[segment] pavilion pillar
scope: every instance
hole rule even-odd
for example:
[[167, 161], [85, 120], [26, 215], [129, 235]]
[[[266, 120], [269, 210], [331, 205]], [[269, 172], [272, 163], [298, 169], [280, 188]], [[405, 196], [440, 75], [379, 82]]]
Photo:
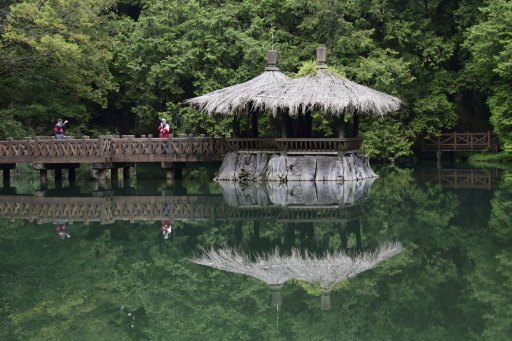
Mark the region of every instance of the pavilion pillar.
[[305, 115], [305, 130], [306, 134], [305, 137], [307, 138], [311, 138], [312, 136], [312, 129], [313, 123], [312, 116], [310, 112], [307, 112]]
[[251, 137], [255, 138], [259, 137], [258, 126], [258, 112], [253, 110], [250, 111], [251, 117]]
[[345, 116], [346, 115], [342, 114], [337, 118], [336, 123], [337, 123], [336, 125], [338, 138], [345, 138], [346, 134], [345, 133], [346, 125], [345, 120]]
[[290, 118], [287, 113], [283, 112], [282, 113], [282, 138], [286, 138], [290, 137]]
[[239, 116], [235, 114], [233, 117], [232, 126], [233, 124], [233, 138], [240, 138], [240, 118]]
[[353, 137], [357, 137], [359, 134], [359, 115], [356, 113], [354, 113], [353, 122]]

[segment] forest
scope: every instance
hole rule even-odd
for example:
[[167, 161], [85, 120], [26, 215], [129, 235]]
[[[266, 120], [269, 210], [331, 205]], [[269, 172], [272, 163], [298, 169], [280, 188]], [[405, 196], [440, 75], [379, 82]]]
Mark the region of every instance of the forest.
[[[512, 150], [512, 2], [505, 0], [395, 0], [377, 1], [355, 0], [152, 0], [0, 0], [0, 138], [50, 135], [56, 119], [61, 117], [70, 121], [69, 130], [71, 135], [128, 134], [154, 134], [160, 117], [169, 120], [174, 133], [228, 136], [232, 133], [230, 117], [211, 117], [183, 104], [183, 100], [247, 80], [264, 71], [266, 51], [273, 47], [279, 52], [281, 70], [292, 77], [312, 64], [317, 45], [324, 44], [328, 47], [328, 64], [340, 74], [354, 81], [397, 96], [405, 103], [400, 111], [382, 118], [372, 116], [362, 119], [361, 132], [365, 138], [365, 151], [375, 158], [392, 160], [410, 153], [412, 144], [420, 137], [450, 130], [467, 131], [485, 131], [491, 129], [498, 135], [505, 150]], [[315, 112], [317, 133], [328, 135], [328, 117]], [[262, 135], [272, 135], [272, 119], [261, 122]]]

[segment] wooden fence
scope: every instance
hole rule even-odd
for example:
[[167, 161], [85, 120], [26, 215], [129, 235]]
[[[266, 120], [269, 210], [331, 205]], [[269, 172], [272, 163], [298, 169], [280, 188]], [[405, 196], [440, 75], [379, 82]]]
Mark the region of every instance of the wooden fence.
[[486, 151], [491, 152], [497, 152], [499, 149], [499, 145], [497, 137], [493, 135], [489, 130], [488, 132], [468, 133], [460, 133], [456, 132], [450, 133], [444, 133], [435, 138], [423, 138], [416, 146], [416, 150], [427, 151], [455, 151], [478, 152]]

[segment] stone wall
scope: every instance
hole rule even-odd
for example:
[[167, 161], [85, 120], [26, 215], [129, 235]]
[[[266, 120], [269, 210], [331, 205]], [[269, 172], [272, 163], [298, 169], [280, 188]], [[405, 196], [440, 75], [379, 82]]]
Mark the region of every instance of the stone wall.
[[236, 181], [277, 181], [281, 182], [292, 181], [353, 181], [378, 177], [370, 167], [368, 157], [361, 154], [349, 154], [344, 156], [340, 159], [336, 157], [307, 155], [303, 156], [290, 156], [279, 154], [257, 153], [244, 153], [230, 152], [225, 157], [221, 166], [217, 180]]

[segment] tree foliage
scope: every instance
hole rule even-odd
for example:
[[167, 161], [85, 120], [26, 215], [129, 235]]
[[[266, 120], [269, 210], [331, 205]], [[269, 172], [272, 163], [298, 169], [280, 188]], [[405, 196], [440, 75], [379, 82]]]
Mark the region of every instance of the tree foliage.
[[[465, 91], [477, 91], [487, 97], [495, 130], [508, 148], [510, 133], [510, 27], [510, 1], [461, 0], [437, 1], [348, 1], [326, 0], [265, 1], [163, 0], [100, 0], [88, 1], [80, 0], [50, 1], [23, 0], [2, 2], [0, 21], [0, 91], [0, 116], [16, 135], [47, 132], [50, 121], [58, 115], [74, 118], [71, 130], [95, 133], [99, 127], [125, 133], [154, 133], [155, 123], [162, 117], [168, 118], [175, 133], [227, 136], [231, 133], [230, 118], [208, 117], [182, 104], [185, 99], [247, 80], [263, 71], [266, 51], [272, 46], [279, 50], [281, 70], [293, 74], [313, 60], [316, 47], [323, 42], [329, 49], [328, 63], [331, 67], [352, 80], [398, 96], [406, 104], [400, 112], [376, 123], [374, 117], [363, 121], [367, 152], [374, 157], [390, 160], [409, 153], [413, 141], [424, 135], [434, 135], [456, 125], [459, 100]], [[264, 136], [275, 136], [276, 124], [266, 116], [260, 127]], [[317, 132], [329, 135], [328, 122], [319, 122]]]

